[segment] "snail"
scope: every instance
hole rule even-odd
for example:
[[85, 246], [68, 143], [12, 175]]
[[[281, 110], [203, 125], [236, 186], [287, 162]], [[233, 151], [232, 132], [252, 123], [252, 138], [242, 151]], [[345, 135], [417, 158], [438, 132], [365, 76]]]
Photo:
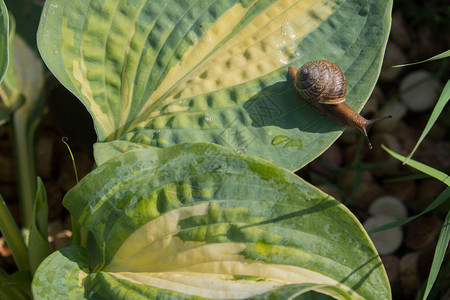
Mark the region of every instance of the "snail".
[[331, 62], [323, 60], [311, 61], [298, 68], [289, 65], [289, 75], [294, 85], [295, 92], [299, 98], [305, 101], [314, 109], [321, 114], [333, 121], [346, 126], [359, 129], [363, 134], [367, 142], [370, 150], [372, 147], [366, 131], [367, 126], [384, 119], [392, 117], [388, 116], [372, 120], [367, 120], [343, 102], [346, 100], [346, 80], [343, 71], [335, 64]]

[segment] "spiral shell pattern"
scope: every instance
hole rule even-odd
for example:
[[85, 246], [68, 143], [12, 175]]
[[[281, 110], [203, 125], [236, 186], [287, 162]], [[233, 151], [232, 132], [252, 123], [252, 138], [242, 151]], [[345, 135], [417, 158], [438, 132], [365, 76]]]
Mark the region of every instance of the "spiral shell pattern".
[[336, 64], [323, 60], [317, 60], [315, 61], [311, 61], [300, 67], [296, 75], [294, 84], [295, 86], [295, 90], [299, 98], [309, 102], [316, 101], [323, 104], [337, 104], [345, 101], [346, 89], [346, 82], [344, 74], [340, 68]]

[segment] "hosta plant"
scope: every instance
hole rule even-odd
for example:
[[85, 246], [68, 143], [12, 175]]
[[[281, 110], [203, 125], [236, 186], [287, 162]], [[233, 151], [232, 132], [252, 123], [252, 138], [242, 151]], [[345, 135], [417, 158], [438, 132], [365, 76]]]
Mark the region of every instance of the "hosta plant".
[[355, 109], [360, 110], [370, 94], [378, 77], [390, 26], [391, 0], [373, 2], [313, 0], [303, 1], [193, 1], [108, 0], [88, 1], [46, 0], [38, 35], [38, 45], [44, 61], [57, 78], [82, 101], [92, 116], [98, 139], [95, 155], [100, 160], [108, 148], [117, 149], [115, 140], [125, 141], [128, 149], [142, 145], [165, 147], [184, 142], [211, 142], [229, 147], [243, 153], [258, 156], [290, 170], [298, 169], [322, 153], [342, 132], [343, 127], [319, 116], [295, 96], [291, 82], [287, 77], [287, 64], [299, 66], [309, 60], [324, 59], [335, 62], [345, 73], [347, 80], [347, 103]]
[[53, 254], [44, 261], [33, 280], [33, 292], [37, 299], [56, 299], [82, 297], [100, 299], [133, 299], [169, 296], [176, 298], [200, 297], [225, 299], [262, 298], [270, 296], [300, 294], [311, 289], [344, 299], [389, 299], [389, 287], [384, 269], [367, 235], [353, 215], [341, 204], [286, 170], [255, 157], [243, 155], [226, 148], [208, 143], [178, 145], [163, 149], [136, 149], [115, 157], [98, 167], [65, 196], [64, 204], [81, 225], [89, 231], [86, 248], [73, 246]]
[[306, 183], [292, 173], [322, 153], [342, 133], [343, 127], [318, 115], [296, 97], [287, 74], [287, 64], [298, 66], [311, 59], [325, 59], [336, 62], [344, 71], [348, 81], [348, 104], [358, 111], [363, 107], [378, 77], [390, 24], [391, 1], [368, 2], [352, 1], [242, 1], [46, 0], [38, 33], [38, 47], [47, 66], [62, 83], [80, 99], [92, 116], [98, 139], [93, 151], [98, 167], [66, 195], [63, 203], [72, 215], [73, 224], [81, 226], [81, 238], [74, 240], [74, 245], [51, 254], [40, 266], [33, 280], [33, 294], [36, 299], [79, 298], [106, 299], [175, 298], [284, 298], [317, 293], [343, 299], [390, 299], [389, 285], [381, 262], [369, 238], [353, 215], [340, 203]]

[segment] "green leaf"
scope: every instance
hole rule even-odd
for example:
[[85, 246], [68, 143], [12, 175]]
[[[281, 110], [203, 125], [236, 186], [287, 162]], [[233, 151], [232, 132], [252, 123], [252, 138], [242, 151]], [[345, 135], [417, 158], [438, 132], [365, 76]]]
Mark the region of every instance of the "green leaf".
[[[138, 149], [116, 156], [95, 169], [65, 196], [63, 203], [79, 224], [90, 232], [87, 248], [91, 273], [86, 278], [83, 284], [86, 297], [138, 299], [142, 297], [205, 298], [245, 298], [260, 295], [290, 284], [313, 284], [315, 291], [342, 296], [348, 294], [353, 298], [390, 299], [389, 284], [381, 262], [369, 238], [356, 218], [341, 204], [286, 170], [254, 157], [240, 154], [229, 149], [209, 143], [183, 144], [163, 149]], [[67, 265], [56, 260], [47, 259], [37, 271], [36, 277], [41, 278], [39, 285], [42, 290], [56, 288], [46, 273], [58, 273], [59, 265]], [[71, 286], [78, 284], [80, 278], [73, 275]], [[299, 285], [293, 293], [300, 293], [304, 287]]]
[[59, 299], [83, 299], [84, 289], [82, 285], [82, 281], [87, 275], [88, 269], [87, 258], [87, 254], [85, 249], [79, 246], [70, 246], [70, 247], [54, 252], [40, 265], [33, 279], [32, 286], [32, 290], [34, 299], [46, 299], [50, 300]]
[[44, 104], [41, 95], [41, 90], [44, 82], [43, 67], [42, 61], [32, 49], [26, 43], [19, 35], [15, 34], [12, 39], [11, 56], [10, 62], [5, 80], [0, 84], [0, 96], [5, 104], [11, 112], [11, 123], [14, 146], [15, 161], [18, 178], [19, 201], [22, 212], [23, 227], [28, 228], [32, 216], [33, 204], [36, 191], [36, 176], [34, 156], [34, 149], [35, 135], [42, 117]]
[[27, 256], [27, 250], [24, 242], [22, 238], [19, 230], [2, 196], [0, 194], [0, 231], [5, 238], [6, 241], [11, 250], [14, 259], [19, 270], [29, 270], [29, 266]]
[[33, 50], [37, 52], [36, 35], [44, 1], [17, 0], [5, 0], [9, 11], [13, 16], [15, 16], [17, 31], [18, 34], [23, 37], [26, 42]]
[[48, 209], [46, 191], [42, 181], [38, 176], [37, 181], [37, 189], [29, 235], [28, 246], [30, 250], [28, 253], [28, 257], [30, 262], [30, 268], [33, 275], [39, 265], [52, 251], [48, 241]]
[[[54, 75], [82, 101], [92, 116], [99, 142], [108, 142], [119, 139], [136, 144], [165, 147], [185, 142], [210, 142], [226, 146], [241, 152], [257, 156], [291, 170], [300, 168], [323, 152], [343, 132], [343, 127], [325, 119], [296, 97], [286, 73], [289, 63], [298, 66], [312, 59], [325, 59], [335, 62], [344, 70], [348, 85], [347, 99], [350, 106], [359, 111], [369, 96], [378, 77], [390, 26], [392, 1], [388, 0], [363, 2], [355, 0], [343, 1], [308, 0], [304, 1], [266, 1], [260, 0], [198, 1], [102, 0], [96, 1], [46, 0], [38, 33], [38, 47], [45, 62]], [[280, 136], [288, 136], [294, 143], [276, 145], [272, 142]]]
[[11, 39], [11, 56], [9, 68], [4, 82], [2, 83], [0, 91], [3, 99], [7, 106], [18, 108], [23, 106], [13, 105], [18, 99], [21, 94], [25, 99], [24, 107], [25, 105], [28, 111], [38, 104], [38, 100], [40, 96], [40, 92], [44, 83], [43, 63], [37, 55], [18, 34], [14, 34]]
[[330, 294], [334, 295], [339, 296], [339, 299], [352, 299], [348, 293], [344, 293], [340, 290], [334, 286], [321, 285], [317, 284], [293, 284], [280, 287], [269, 292], [250, 298], [255, 300], [274, 299], [295, 299], [299, 300], [320, 299], [332, 299], [334, 298], [327, 295], [314, 292], [314, 290], [319, 290], [326, 291]]
[[0, 81], [1, 83], [7, 71], [9, 60], [9, 20], [8, 11], [4, 2], [4, 0], [0, 0]]
[[10, 275], [2, 269], [0, 269], [0, 298], [6, 300], [26, 300], [31, 298], [31, 294], [30, 287], [31, 277], [29, 271], [17, 271]]
[[24, 98], [19, 96], [21, 96], [17, 85], [16, 78], [14, 70], [14, 41], [16, 26], [15, 20], [11, 14], [10, 25], [8, 33], [8, 67], [6, 71], [5, 76], [3, 80], [0, 85], [0, 96], [3, 103], [9, 110], [11, 113], [20, 107], [24, 102]]

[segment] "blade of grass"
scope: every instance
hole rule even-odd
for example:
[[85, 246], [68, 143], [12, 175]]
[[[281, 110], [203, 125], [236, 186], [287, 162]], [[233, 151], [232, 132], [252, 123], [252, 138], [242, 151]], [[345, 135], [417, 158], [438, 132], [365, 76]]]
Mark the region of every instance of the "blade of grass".
[[68, 140], [68, 138], [63, 136], [62, 141], [66, 146], [68, 150], [72, 160], [74, 171], [76, 179], [76, 183], [80, 182], [78, 177], [76, 165], [74, 157], [70, 147], [67, 142]]
[[[447, 187], [431, 204], [420, 213], [414, 216], [404, 219], [393, 222], [379, 227], [368, 232], [373, 233], [390, 229], [395, 227], [400, 226], [412, 221], [417, 218], [441, 205], [450, 198], [450, 187]], [[437, 179], [450, 186], [450, 179], [448, 175], [440, 171], [419, 162], [413, 160], [409, 160], [408, 165], [424, 173]], [[405, 159], [405, 157], [394, 152], [382, 145], [382, 148], [395, 158], [401, 161]]]
[[19, 230], [16, 224], [1, 195], [0, 196], [0, 230], [5, 238], [6, 241], [11, 250], [14, 259], [19, 270], [29, 270], [28, 258], [27, 251], [25, 244], [22, 238]]
[[370, 234], [386, 230], [406, 224], [414, 220], [428, 212], [429, 212], [438, 207], [449, 199], [450, 199], [450, 187], [447, 187], [432, 203], [421, 212], [419, 214], [403, 219], [390, 223], [381, 226], [369, 231]]
[[450, 55], [450, 50], [448, 50], [444, 52], [430, 58], [417, 62], [405, 64], [398, 65], [392, 66], [395, 68], [403, 67], [408, 66], [410, 66], [423, 63], [432, 61], [449, 57]]
[[[445, 264], [442, 266], [438, 276], [434, 284], [433, 288], [427, 298], [433, 300], [437, 299], [438, 300], [442, 300], [442, 298], [439, 294], [443, 292], [445, 294], [446, 291], [450, 291], [450, 282], [447, 281], [448, 276], [450, 273], [450, 262], [445, 261], [444, 259]], [[418, 300], [422, 299], [424, 294], [427, 282], [424, 282], [415, 299]]]
[[408, 175], [390, 179], [385, 180], [382, 182], [389, 183], [398, 182], [402, 182], [416, 180], [425, 179], [430, 178], [430, 176], [425, 174], [414, 174], [412, 175]]
[[[424, 164], [411, 159], [406, 163], [410, 166], [439, 180], [445, 184], [449, 186], [450, 186], [450, 177], [446, 174], [440, 171], [428, 166]], [[392, 156], [397, 159], [401, 161], [405, 161], [405, 157], [401, 155], [394, 152], [383, 145], [382, 144], [382, 148]]]
[[411, 153], [406, 158], [403, 162], [403, 164], [406, 164], [410, 159], [413, 155], [419, 146], [422, 141], [428, 133], [442, 112], [445, 106], [448, 102], [450, 99], [450, 80], [448, 80], [437, 102], [424, 130], [423, 130], [422, 134], [419, 139]]
[[436, 248], [432, 264], [428, 278], [423, 298], [425, 300], [428, 296], [435, 282], [442, 264], [448, 245], [450, 238], [450, 212], [448, 212], [441, 231]]
[[[382, 226], [371, 231], [371, 233], [402, 225], [393, 223], [400, 223], [404, 224], [435, 208], [450, 198], [450, 179], [448, 175], [426, 165], [410, 159], [407, 164], [412, 167], [437, 179], [448, 185], [448, 186], [425, 210], [418, 215], [402, 220]], [[435, 282], [443, 261], [448, 245], [450, 238], [450, 211], [446, 217], [443, 227], [442, 227], [432, 264], [429, 274], [424, 294], [422, 299], [426, 299], [430, 293]], [[395, 158], [399, 160], [405, 159], [406, 158], [390, 150], [383, 145], [382, 148]]]

